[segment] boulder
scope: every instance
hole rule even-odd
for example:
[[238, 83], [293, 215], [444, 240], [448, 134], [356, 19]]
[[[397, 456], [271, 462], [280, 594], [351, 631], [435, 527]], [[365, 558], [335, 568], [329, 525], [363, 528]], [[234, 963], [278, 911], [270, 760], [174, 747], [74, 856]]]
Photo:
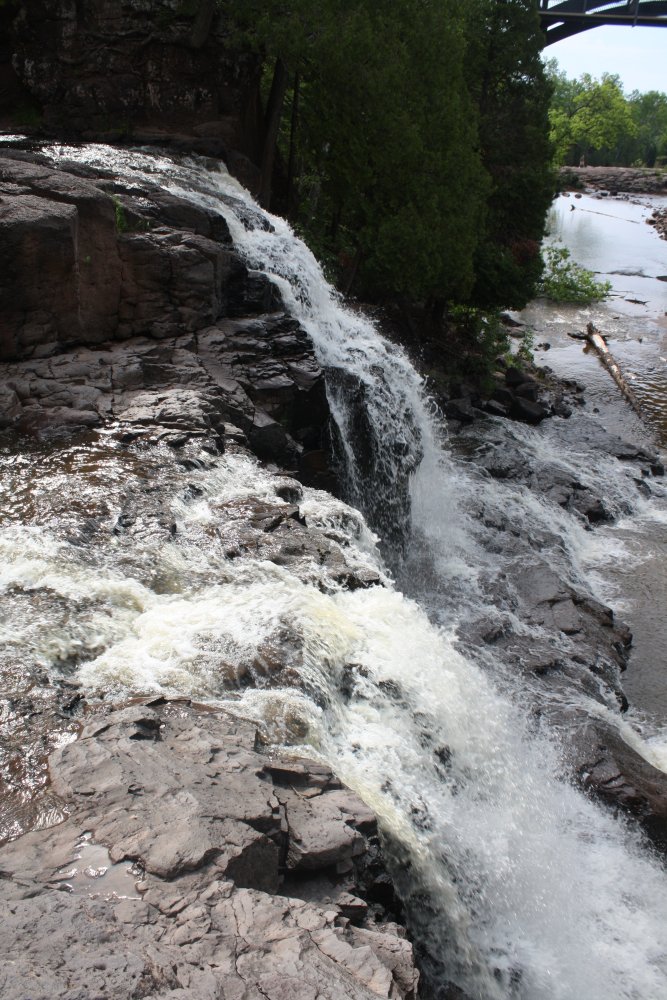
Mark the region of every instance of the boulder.
[[580, 725], [573, 731], [571, 753], [578, 779], [586, 790], [605, 803], [633, 816], [653, 842], [664, 851], [667, 846], [667, 775], [652, 765], [624, 740], [619, 729], [612, 724], [598, 719], [589, 719], [584, 725]]
[[517, 395], [511, 408], [510, 415], [515, 419], [519, 420], [532, 424], [537, 424], [541, 422], [550, 415], [549, 410], [543, 405]]

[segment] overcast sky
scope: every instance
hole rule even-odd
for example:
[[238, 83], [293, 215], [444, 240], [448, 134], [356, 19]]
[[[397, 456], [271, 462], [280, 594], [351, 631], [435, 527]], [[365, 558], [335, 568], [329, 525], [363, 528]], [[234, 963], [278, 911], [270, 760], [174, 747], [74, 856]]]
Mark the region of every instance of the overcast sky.
[[667, 92], [667, 26], [663, 28], [604, 26], [599, 28], [591, 29], [547, 47], [543, 53], [545, 59], [556, 57], [560, 67], [571, 78], [576, 78], [587, 72], [598, 79], [604, 72], [618, 74], [623, 82], [626, 93], [636, 90], [644, 91], [655, 90]]

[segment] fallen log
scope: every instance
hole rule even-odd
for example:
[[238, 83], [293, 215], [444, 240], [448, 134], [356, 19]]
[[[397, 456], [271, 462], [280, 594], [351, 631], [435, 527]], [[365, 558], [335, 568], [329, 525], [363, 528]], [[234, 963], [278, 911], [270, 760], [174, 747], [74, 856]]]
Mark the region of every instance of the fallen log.
[[591, 321], [587, 325], [585, 339], [596, 351], [601, 361], [616, 383], [623, 395], [638, 415], [643, 418], [642, 408], [634, 392], [626, 380], [608, 348], [603, 336], [595, 327]]

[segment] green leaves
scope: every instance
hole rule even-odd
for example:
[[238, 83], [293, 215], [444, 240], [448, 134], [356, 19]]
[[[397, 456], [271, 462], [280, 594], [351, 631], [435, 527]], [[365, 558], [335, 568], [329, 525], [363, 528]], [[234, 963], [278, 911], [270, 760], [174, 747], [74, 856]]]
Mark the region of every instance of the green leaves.
[[[264, 55], [267, 66], [284, 65], [290, 80], [283, 94], [271, 207], [288, 215], [336, 275], [342, 288], [375, 299], [402, 297], [414, 302], [483, 300], [485, 306], [522, 304], [530, 295], [540, 268], [538, 246], [551, 190], [546, 115], [548, 91], [540, 58], [542, 40], [534, 0], [323, 0], [219, 0], [242, 42]], [[266, 92], [263, 167], [274, 166], [265, 145], [274, 145], [275, 103]], [[266, 204], [272, 191], [263, 171], [262, 193]]]
[[545, 270], [540, 287], [541, 295], [556, 302], [587, 305], [607, 298], [612, 286], [608, 281], [600, 282], [596, 280], [593, 273], [572, 261], [567, 248], [551, 244], [544, 249]]
[[570, 80], [558, 68], [555, 59], [547, 62], [547, 71], [554, 88], [554, 93], [549, 113], [550, 135], [556, 163], [577, 163], [583, 155], [586, 162], [612, 165], [640, 165], [653, 166], [659, 156], [667, 156], [667, 94], [655, 91], [644, 94], [633, 92], [629, 97], [624, 94], [622, 84], [617, 75], [604, 74], [598, 81], [586, 73], [577, 80]]

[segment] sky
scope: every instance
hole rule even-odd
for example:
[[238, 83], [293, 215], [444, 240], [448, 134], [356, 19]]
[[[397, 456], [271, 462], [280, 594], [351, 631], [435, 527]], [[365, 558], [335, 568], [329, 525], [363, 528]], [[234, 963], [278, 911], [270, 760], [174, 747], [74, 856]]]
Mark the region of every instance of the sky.
[[545, 59], [556, 58], [560, 68], [571, 78], [576, 78], [586, 72], [597, 78], [605, 72], [619, 75], [623, 83], [625, 92], [656, 90], [667, 92], [667, 26], [659, 28], [614, 26], [604, 26], [586, 31], [560, 42], [554, 43], [542, 51]]

